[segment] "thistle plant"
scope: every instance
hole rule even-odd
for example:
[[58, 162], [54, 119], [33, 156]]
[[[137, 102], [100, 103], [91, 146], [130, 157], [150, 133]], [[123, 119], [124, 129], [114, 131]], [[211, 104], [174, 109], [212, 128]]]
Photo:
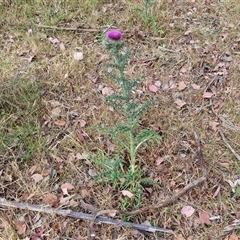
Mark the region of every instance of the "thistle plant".
[[130, 201], [127, 197], [122, 200], [122, 209], [126, 210], [130, 205], [134, 204], [136, 209], [142, 205], [142, 195], [145, 184], [155, 184], [152, 180], [144, 178], [144, 173], [141, 169], [143, 164], [139, 161], [138, 154], [139, 150], [148, 143], [153, 141], [160, 142], [160, 136], [154, 131], [147, 129], [141, 129], [140, 124], [140, 119], [143, 113], [147, 111], [152, 103], [152, 101], [141, 104], [136, 98], [135, 100], [133, 93], [135, 88], [140, 81], [140, 79], [136, 79], [132, 80], [127, 77], [125, 73], [130, 55], [130, 51], [124, 48], [124, 41], [121, 40], [122, 35], [120, 31], [114, 30], [108, 32], [105, 46], [113, 60], [114, 61], [105, 65], [113, 70], [112, 72], [105, 71], [106, 75], [119, 85], [120, 89], [120, 94], [113, 94], [105, 98], [106, 102], [121, 114], [123, 122], [120, 122], [118, 125], [111, 128], [107, 127], [100, 127], [101, 130], [110, 137], [117, 147], [116, 153], [114, 157], [101, 153], [95, 161], [106, 169], [98, 175], [97, 179], [101, 182], [109, 183], [121, 190], [127, 190], [134, 195], [133, 196]]
[[139, 11], [142, 15], [143, 21], [144, 19], [145, 27], [149, 27], [149, 26], [158, 34], [162, 34], [165, 32], [162, 29], [157, 26], [156, 18], [152, 13], [152, 9], [156, 3], [156, 1], [154, 0], [142, 0], [143, 6], [143, 8], [134, 8], [134, 10]]
[[156, 2], [153, 0], [142, 0], [142, 1], [144, 5], [144, 9], [140, 9], [143, 11], [144, 15], [145, 24], [149, 24], [147, 23], [152, 22], [153, 18], [153, 15], [151, 14], [151, 10], [153, 6], [154, 6]]

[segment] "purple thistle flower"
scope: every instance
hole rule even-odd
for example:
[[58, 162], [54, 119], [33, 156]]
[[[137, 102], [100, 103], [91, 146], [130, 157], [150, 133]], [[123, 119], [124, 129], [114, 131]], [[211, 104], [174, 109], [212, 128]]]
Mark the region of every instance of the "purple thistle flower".
[[107, 34], [108, 39], [114, 40], [118, 40], [121, 39], [122, 35], [121, 31], [119, 30], [110, 30]]

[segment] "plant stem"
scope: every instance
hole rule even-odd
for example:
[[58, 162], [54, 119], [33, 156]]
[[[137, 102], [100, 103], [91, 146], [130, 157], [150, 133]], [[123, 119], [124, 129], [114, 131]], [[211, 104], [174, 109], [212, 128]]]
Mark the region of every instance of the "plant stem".
[[129, 134], [129, 138], [130, 142], [129, 140], [130, 146], [130, 157], [131, 171], [134, 172], [135, 168], [136, 153], [135, 150], [134, 137], [132, 132], [130, 130]]

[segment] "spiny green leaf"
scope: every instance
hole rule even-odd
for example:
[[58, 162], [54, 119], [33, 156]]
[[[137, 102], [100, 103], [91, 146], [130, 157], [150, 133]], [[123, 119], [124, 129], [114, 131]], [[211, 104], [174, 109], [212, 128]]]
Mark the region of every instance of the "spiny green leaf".
[[137, 146], [136, 147], [136, 151], [144, 144], [146, 143], [155, 141], [156, 142], [160, 142], [161, 138], [155, 131], [149, 130], [142, 130], [140, 134], [139, 134], [135, 137], [135, 141]]

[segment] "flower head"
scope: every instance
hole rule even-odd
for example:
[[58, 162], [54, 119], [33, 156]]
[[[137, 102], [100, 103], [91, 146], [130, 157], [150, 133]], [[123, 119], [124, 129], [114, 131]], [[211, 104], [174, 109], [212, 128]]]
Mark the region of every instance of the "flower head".
[[119, 30], [110, 30], [107, 34], [108, 39], [114, 40], [118, 40], [121, 39], [122, 35], [121, 31]]

